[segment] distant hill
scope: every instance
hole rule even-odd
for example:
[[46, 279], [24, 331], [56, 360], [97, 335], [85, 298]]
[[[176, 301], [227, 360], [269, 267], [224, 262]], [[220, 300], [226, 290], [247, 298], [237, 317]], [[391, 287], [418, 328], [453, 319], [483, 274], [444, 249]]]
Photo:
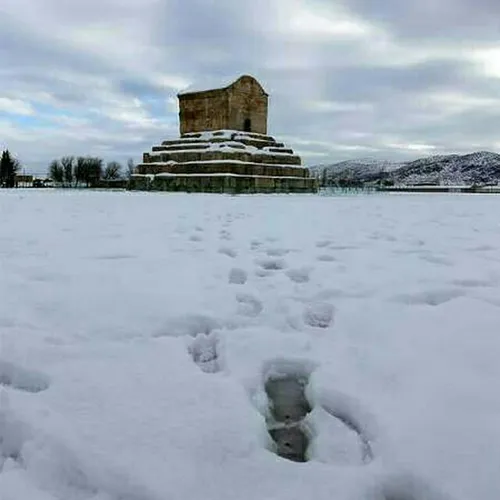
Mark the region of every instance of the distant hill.
[[500, 154], [482, 151], [464, 155], [441, 155], [428, 157], [406, 162], [393, 162], [381, 160], [350, 160], [327, 165], [317, 165], [310, 168], [311, 172], [330, 185], [366, 185], [384, 182], [397, 185], [413, 185], [424, 184], [447, 185], [479, 185], [500, 183]]

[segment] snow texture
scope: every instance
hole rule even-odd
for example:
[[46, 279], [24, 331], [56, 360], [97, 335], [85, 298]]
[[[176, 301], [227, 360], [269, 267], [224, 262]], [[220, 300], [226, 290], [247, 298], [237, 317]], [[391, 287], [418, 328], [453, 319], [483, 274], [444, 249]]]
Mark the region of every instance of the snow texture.
[[330, 197], [309, 195], [228, 196], [201, 194], [35, 190], [0, 191], [0, 297], [0, 499], [5, 500], [252, 500], [256, 499], [299, 500], [313, 496], [315, 500], [498, 500], [500, 489], [500, 366], [499, 362], [500, 270], [497, 197], [489, 195], [383, 195]]

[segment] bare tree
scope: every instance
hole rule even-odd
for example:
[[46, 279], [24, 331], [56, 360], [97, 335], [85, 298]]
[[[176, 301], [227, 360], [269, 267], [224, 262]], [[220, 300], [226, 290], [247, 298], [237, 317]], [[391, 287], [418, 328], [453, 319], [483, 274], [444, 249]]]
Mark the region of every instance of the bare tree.
[[121, 174], [122, 166], [119, 162], [115, 161], [111, 161], [109, 162], [108, 162], [104, 170], [102, 177], [106, 180], [116, 180], [121, 178]]
[[133, 174], [135, 170], [135, 164], [133, 159], [131, 158], [129, 158], [127, 162], [127, 178], [130, 179]]
[[68, 187], [72, 187], [74, 180], [74, 156], [66, 156], [61, 158], [60, 162], [62, 166], [64, 174], [64, 184]]
[[64, 169], [60, 161], [58, 160], [54, 160], [50, 163], [49, 168], [49, 176], [54, 183], [58, 184], [63, 184], [64, 180]]
[[81, 183], [85, 183], [86, 181], [86, 160], [88, 160], [84, 157], [80, 156], [76, 158], [75, 169], [74, 168], [75, 176], [75, 183], [77, 186]]
[[92, 187], [96, 185], [98, 181], [102, 178], [103, 170], [103, 159], [96, 157], [87, 157], [85, 162], [86, 166], [85, 171], [86, 169], [86, 177], [85, 182], [86, 180], [87, 187]]

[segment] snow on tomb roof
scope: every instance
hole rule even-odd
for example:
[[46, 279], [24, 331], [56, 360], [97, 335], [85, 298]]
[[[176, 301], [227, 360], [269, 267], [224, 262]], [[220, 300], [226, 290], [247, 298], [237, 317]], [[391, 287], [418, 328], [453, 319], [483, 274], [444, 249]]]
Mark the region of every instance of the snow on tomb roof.
[[184, 89], [178, 92], [177, 96], [180, 96], [188, 94], [204, 92], [214, 90], [220, 90], [225, 89], [229, 87], [237, 81], [246, 76], [250, 77], [256, 80], [260, 84], [255, 78], [250, 75], [242, 75], [238, 77], [207, 78], [202, 81], [199, 81], [190, 85]]

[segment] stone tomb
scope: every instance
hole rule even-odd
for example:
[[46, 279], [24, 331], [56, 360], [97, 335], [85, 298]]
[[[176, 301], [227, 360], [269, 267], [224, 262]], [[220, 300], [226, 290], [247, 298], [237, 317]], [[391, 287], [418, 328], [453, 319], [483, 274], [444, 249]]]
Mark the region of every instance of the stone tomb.
[[268, 96], [259, 83], [252, 76], [243, 76], [227, 86], [210, 90], [189, 89], [179, 95], [180, 138], [163, 141], [161, 145], [153, 146], [152, 151], [143, 155], [143, 162], [137, 166], [131, 181], [131, 189], [200, 192], [252, 193], [259, 192], [317, 192], [317, 181], [301, 163], [301, 158], [290, 149], [267, 134]]

